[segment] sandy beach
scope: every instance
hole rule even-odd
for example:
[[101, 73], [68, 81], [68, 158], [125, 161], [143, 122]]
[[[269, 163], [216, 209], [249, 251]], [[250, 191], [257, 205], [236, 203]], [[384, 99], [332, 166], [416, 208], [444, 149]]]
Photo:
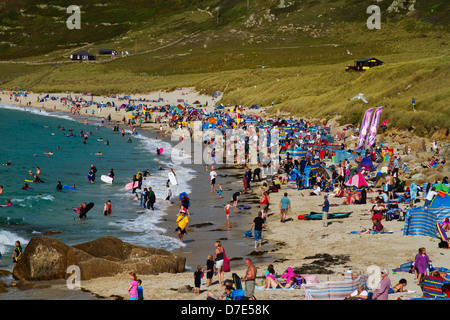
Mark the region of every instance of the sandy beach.
[[[390, 270], [389, 277], [393, 286], [403, 277], [407, 280], [409, 293], [389, 294], [389, 300], [409, 299], [423, 296], [413, 273], [399, 272], [391, 272], [402, 264], [414, 258], [420, 247], [425, 247], [434, 267], [450, 267], [450, 251], [438, 247], [439, 239], [420, 236], [403, 236], [404, 221], [383, 221], [384, 228], [393, 233], [357, 235], [348, 231], [360, 231], [372, 227], [370, 210], [374, 204], [343, 205], [343, 198], [328, 197], [332, 206], [329, 212], [353, 212], [348, 218], [329, 220], [328, 228], [322, 225], [322, 220], [298, 220], [298, 215], [321, 211], [325, 193], [318, 196], [309, 196], [310, 190], [296, 190], [285, 183], [277, 193], [270, 193], [270, 211], [262, 234], [264, 257], [268, 260], [258, 263], [258, 257], [251, 257], [253, 239], [235, 239], [237, 245], [240, 241], [244, 247], [241, 251], [254, 260], [257, 268], [257, 286], [262, 286], [265, 272], [270, 261], [278, 275], [284, 273], [288, 267], [299, 270], [301, 275], [315, 275], [320, 282], [343, 280], [345, 271], [350, 270], [356, 274], [365, 273], [368, 267], [373, 265]], [[145, 300], [205, 300], [208, 289], [218, 295], [224, 292], [214, 276], [212, 286], [206, 287], [206, 276], [202, 281], [199, 295], [196, 295], [185, 286], [194, 287], [193, 270], [189, 270], [184, 273], [137, 276], [142, 280]], [[81, 282], [82, 288], [96, 295], [107, 299], [128, 298], [127, 290], [129, 282], [128, 274], [120, 274], [113, 277], [107, 277]], [[135, 97], [150, 100], [157, 100], [162, 97], [165, 102], [148, 102], [147, 105], [176, 104], [182, 99], [190, 104], [197, 100], [202, 104], [208, 104], [207, 110], [213, 110], [214, 105], [219, 103], [220, 99], [201, 95], [188, 88], [168, 93], [161, 92]], [[22, 97], [17, 101], [10, 99], [9, 92], [3, 92], [0, 96], [2, 103], [59, 112], [70, 112], [70, 108], [59, 101], [36, 102], [38, 96], [43, 98], [46, 94], [29, 93], [26, 99]], [[255, 297], [259, 300], [304, 300], [304, 289], [285, 289], [255, 290]], [[215, 237], [210, 236], [207, 243], [199, 244], [198, 248], [187, 246], [192, 255], [187, 265], [205, 264], [207, 254], [214, 254], [214, 243], [210, 241]], [[82, 108], [79, 117], [107, 117], [110, 113], [112, 122], [120, 123], [126, 114], [124, 108], [117, 112], [112, 108], [103, 108], [101, 112], [95, 107]], [[288, 213], [286, 223], [281, 223], [280, 218], [279, 202], [286, 191], [291, 202], [292, 210]], [[225, 279], [230, 279], [233, 272], [242, 277], [245, 275], [246, 267], [243, 259], [231, 259], [231, 272], [225, 273]], [[246, 230], [258, 211], [256, 204], [245, 217], [239, 217], [241, 223], [248, 223], [247, 226], [239, 226], [238, 230]], [[249, 198], [260, 198], [262, 182], [256, 182], [244, 195]], [[224, 168], [217, 168], [219, 177], [234, 172], [242, 176], [243, 170]], [[240, 190], [242, 178], [229, 178], [229, 189]], [[115, 101], [116, 105], [121, 105], [120, 99], [105, 97], [91, 97], [98, 102]], [[143, 123], [140, 129], [159, 131], [159, 124], [151, 123]], [[208, 172], [202, 166], [197, 172], [204, 172], [204, 177], [198, 177], [207, 182]], [[164, 139], [169, 139], [173, 130], [163, 123], [163, 129], [169, 131]], [[368, 194], [368, 201], [379, 194], [372, 192]], [[237, 219], [235, 215], [243, 214], [233, 212], [230, 216], [230, 220]], [[202, 233], [193, 232], [193, 238], [201, 237]], [[50, 94], [58, 97], [67, 96], [67, 94]], [[197, 194], [197, 198], [201, 200], [201, 194]], [[92, 99], [84, 95], [83, 99]], [[417, 205], [423, 205], [423, 200]], [[401, 208], [407, 208], [402, 203]]]

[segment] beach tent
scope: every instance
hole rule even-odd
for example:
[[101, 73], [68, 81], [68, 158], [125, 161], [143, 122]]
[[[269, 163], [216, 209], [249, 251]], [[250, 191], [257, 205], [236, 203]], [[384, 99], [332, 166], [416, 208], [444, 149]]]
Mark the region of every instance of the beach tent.
[[372, 170], [373, 166], [373, 164], [370, 158], [371, 157], [365, 156], [361, 161], [361, 169], [363, 169], [368, 172]]
[[441, 222], [446, 218], [450, 218], [450, 207], [430, 208], [429, 206], [426, 211], [424, 207], [416, 207], [407, 210], [405, 216], [404, 232], [402, 233], [405, 235], [418, 235], [441, 239], [441, 237], [438, 231], [436, 223]]
[[360, 172], [358, 172], [350, 178], [345, 184], [347, 186], [353, 186], [359, 188], [364, 186], [368, 187], [368, 185], [366, 181]]
[[438, 208], [445, 207], [450, 208], [450, 193], [441, 191], [439, 191], [437, 195], [434, 198], [429, 206], [431, 208]]
[[436, 191], [442, 191], [447, 193], [450, 192], [450, 185], [445, 185], [441, 183], [440, 184], [434, 185], [433, 185], [436, 189]]
[[218, 123], [217, 122], [217, 120], [213, 117], [211, 117], [208, 119], [209, 123], [214, 124]]

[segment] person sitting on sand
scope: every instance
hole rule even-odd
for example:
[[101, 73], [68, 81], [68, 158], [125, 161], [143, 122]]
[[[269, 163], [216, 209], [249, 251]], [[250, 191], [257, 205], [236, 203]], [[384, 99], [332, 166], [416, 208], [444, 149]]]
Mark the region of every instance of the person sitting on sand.
[[357, 285], [357, 289], [350, 294], [344, 299], [347, 300], [367, 300], [368, 298], [368, 293], [366, 289], [365, 291], [362, 285]]
[[320, 184], [316, 184], [314, 188], [313, 192], [310, 193], [310, 196], [320, 196], [321, 194], [321, 189], [319, 185]]
[[371, 222], [373, 222], [373, 227], [370, 229], [365, 230], [357, 233], [359, 234], [357, 235], [362, 235], [370, 233], [372, 233], [370, 234], [382, 232], [384, 229], [384, 227], [378, 219], [375, 219]]
[[442, 221], [441, 225], [444, 231], [449, 231], [450, 229], [450, 218], [448, 217], [447, 217]]
[[219, 296], [218, 296], [211, 291], [207, 291], [207, 300], [228, 300], [228, 297], [233, 290], [233, 282], [230, 280], [225, 280], [224, 285], [225, 285], [225, 289], [224, 293]]

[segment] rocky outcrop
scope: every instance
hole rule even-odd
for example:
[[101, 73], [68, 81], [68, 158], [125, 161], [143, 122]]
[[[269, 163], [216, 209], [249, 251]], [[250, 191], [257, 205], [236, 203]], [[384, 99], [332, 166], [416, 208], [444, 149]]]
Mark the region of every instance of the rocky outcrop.
[[48, 237], [36, 237], [31, 239], [23, 253], [22, 257], [14, 268], [13, 275], [16, 279], [32, 281], [44, 280], [65, 279], [72, 273], [67, 274], [67, 268], [72, 265], [79, 266], [81, 274], [81, 280], [87, 280], [100, 277], [104, 277], [132, 271], [142, 275], [147, 275], [167, 272], [171, 273], [184, 272], [186, 258], [161, 249], [130, 244], [114, 237], [103, 237], [93, 241], [72, 246], [67, 245], [59, 240]]

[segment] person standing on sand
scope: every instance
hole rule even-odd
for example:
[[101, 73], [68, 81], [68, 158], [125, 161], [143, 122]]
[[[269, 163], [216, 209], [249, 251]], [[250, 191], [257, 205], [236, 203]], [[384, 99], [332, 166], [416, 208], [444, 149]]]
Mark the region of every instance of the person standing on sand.
[[131, 281], [129, 286], [128, 288], [129, 296], [129, 300], [137, 300], [138, 298], [138, 283], [136, 274], [134, 272], [130, 272], [130, 277]]
[[251, 227], [251, 229], [254, 228], [254, 235], [255, 251], [257, 251], [257, 245], [259, 244], [260, 251], [261, 251], [262, 239], [261, 237], [262, 233], [262, 229], [266, 227], [265, 226], [264, 220], [262, 217], [262, 212], [259, 212], [257, 217], [253, 220]]
[[215, 262], [215, 268], [217, 272], [218, 281], [220, 286], [224, 285], [223, 284], [224, 279], [224, 275], [222, 267], [223, 267], [224, 255], [224, 250], [222, 246], [220, 241], [216, 241], [215, 244], [216, 249], [214, 258]]
[[388, 276], [388, 269], [384, 268], [381, 271], [381, 280], [374, 291], [372, 296], [372, 300], [388, 300], [388, 295], [391, 282], [390, 278]]
[[213, 165], [211, 168], [210, 176], [211, 192], [212, 193], [216, 192], [215, 191], [215, 184], [217, 175], [216, 170], [215, 172]]
[[181, 211], [179, 216], [178, 216], [176, 220], [177, 226], [176, 230], [178, 233], [178, 238], [180, 242], [184, 239], [183, 238], [184, 234], [187, 234], [186, 229], [186, 227], [189, 221], [185, 211]]
[[280, 206], [281, 222], [283, 223], [285, 222], [286, 214], [291, 211], [291, 203], [287, 193], [284, 193], [284, 197], [280, 200]]
[[327, 227], [328, 226], [328, 222], [327, 219], [330, 205], [328, 200], [328, 196], [326, 195], [324, 195], [324, 202], [322, 206], [322, 215], [323, 227]]
[[388, 194], [388, 199], [390, 200], [394, 198], [393, 193], [394, 181], [390, 171], [389, 171], [387, 176], [385, 177], [387, 190]]
[[245, 282], [245, 296], [249, 299], [254, 299], [255, 281], [257, 270], [255, 266], [254, 266], [249, 258], [248, 257], [245, 261], [245, 265], [247, 266], [247, 270], [245, 276], [240, 280], [244, 282]]

